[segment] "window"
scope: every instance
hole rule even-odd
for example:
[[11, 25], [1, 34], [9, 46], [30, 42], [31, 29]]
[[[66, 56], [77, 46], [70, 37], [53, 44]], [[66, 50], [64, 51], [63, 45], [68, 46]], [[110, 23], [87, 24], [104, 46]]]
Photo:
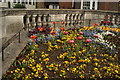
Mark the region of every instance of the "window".
[[83, 9], [90, 9], [90, 2], [83, 2]]
[[97, 10], [98, 6], [98, 0], [81, 0], [81, 9], [88, 9]]

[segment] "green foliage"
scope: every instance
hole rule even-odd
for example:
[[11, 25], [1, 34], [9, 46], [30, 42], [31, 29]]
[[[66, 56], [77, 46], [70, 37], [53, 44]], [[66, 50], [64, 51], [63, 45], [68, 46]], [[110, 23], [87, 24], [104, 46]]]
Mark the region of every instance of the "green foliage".
[[26, 8], [24, 4], [18, 4], [20, 3], [16, 4], [12, 7], [15, 8]]

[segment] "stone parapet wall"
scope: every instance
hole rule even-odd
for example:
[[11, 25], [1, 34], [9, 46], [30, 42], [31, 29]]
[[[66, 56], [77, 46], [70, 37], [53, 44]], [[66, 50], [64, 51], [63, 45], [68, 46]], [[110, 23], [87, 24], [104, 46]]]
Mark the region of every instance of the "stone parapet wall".
[[37, 25], [42, 25], [42, 23], [46, 23], [49, 24], [53, 21], [63, 21], [65, 22], [65, 26], [76, 26], [74, 25], [90, 26], [103, 20], [104, 20], [104, 18], [107, 14], [109, 21], [111, 21], [112, 22], [120, 25], [120, 12], [113, 11], [109, 11], [93, 10], [87, 10], [71, 9], [3, 9], [5, 10], [1, 10], [2, 14], [0, 17], [2, 18], [2, 24], [3, 22], [2, 27], [2, 37], [4, 37], [14, 34], [18, 31], [24, 27], [29, 26], [27, 25], [34, 27], [39, 26]]

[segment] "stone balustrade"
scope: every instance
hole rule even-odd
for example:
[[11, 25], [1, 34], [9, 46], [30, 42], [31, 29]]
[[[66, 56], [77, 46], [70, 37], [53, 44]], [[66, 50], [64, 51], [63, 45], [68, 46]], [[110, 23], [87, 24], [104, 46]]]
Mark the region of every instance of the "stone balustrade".
[[109, 21], [118, 25], [120, 25], [120, 12], [110, 11], [93, 10], [87, 10], [71, 9], [34, 9], [30, 10], [26, 9], [3, 9], [5, 10], [1, 10], [2, 14], [1, 16], [2, 18], [2, 24], [3, 22], [2, 26], [3, 36], [4, 37], [8, 35], [13, 34], [15, 33], [23, 27], [28, 27], [28, 26], [32, 28], [33, 27], [40, 26], [44, 24], [45, 22], [48, 26], [49, 24], [50, 26], [51, 22], [56, 21], [59, 23], [62, 21], [66, 22], [65, 23], [65, 27], [70, 27], [76, 25], [81, 26], [79, 25], [86, 26], [90, 26], [94, 24], [95, 23], [99, 23], [99, 22], [104, 20], [106, 15], [108, 19], [108, 21]]

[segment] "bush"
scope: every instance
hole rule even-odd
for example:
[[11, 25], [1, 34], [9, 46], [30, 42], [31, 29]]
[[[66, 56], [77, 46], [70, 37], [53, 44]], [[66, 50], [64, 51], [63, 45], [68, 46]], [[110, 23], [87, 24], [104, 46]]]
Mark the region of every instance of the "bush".
[[18, 4], [20, 3], [16, 4], [15, 4], [13, 8], [26, 8], [24, 4]]

